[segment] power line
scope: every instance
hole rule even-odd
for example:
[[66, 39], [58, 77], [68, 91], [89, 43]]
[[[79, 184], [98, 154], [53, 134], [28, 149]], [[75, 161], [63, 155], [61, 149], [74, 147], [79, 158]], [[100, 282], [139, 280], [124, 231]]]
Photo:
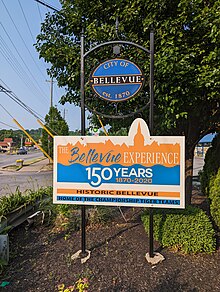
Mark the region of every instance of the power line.
[[2, 105], [0, 103], [0, 106], [4, 109], [9, 116], [10, 114], [10, 116], [13, 120], [13, 116], [7, 111], [9, 110], [6, 110], [6, 108]]
[[[34, 88], [35, 92], [35, 93], [37, 97], [41, 96], [42, 94], [37, 88], [23, 68], [14, 55], [1, 36], [0, 37], [0, 45], [1, 45], [0, 49], [2, 53], [3, 56], [17, 74], [30, 90], [31, 90], [32, 93]], [[24, 62], [25, 66], [27, 65]]]
[[15, 127], [0, 121], [0, 123], [11, 128], [16, 129], [18, 128], [15, 128]]
[[[6, 60], [11, 66], [21, 79], [33, 93], [33, 88], [37, 94], [36, 96], [38, 97], [40, 93], [40, 97], [42, 94], [35, 85], [32, 81], [29, 76], [22, 67], [20, 63], [19, 63], [17, 59], [12, 52], [5, 42], [1, 36], [0, 37], [1, 50], [3, 55]], [[36, 80], [25, 63], [24, 60], [23, 62], [25, 66], [28, 70], [31, 76], [33, 76], [34, 80], [37, 82]], [[23, 60], [21, 56], [20, 56], [22, 60]]]
[[[21, 4], [20, 0], [18, 0], [19, 4], [20, 7], [24, 18], [29, 31], [32, 38], [33, 43], [37, 42], [36, 41], [36, 39], [34, 37], [30, 27], [26, 16], [23, 8]], [[43, 77], [45, 77], [45, 76], [41, 70], [40, 71]]]
[[24, 45], [33, 61], [40, 72], [41, 72], [41, 71], [38, 65], [34, 59], [31, 53], [24, 40], [15, 23], [12, 17], [11, 16], [11, 15], [3, 1], [4, 0], [2, 0], [3, 6], [4, 6], [6, 11], [14, 26]]
[[[2, 92], [6, 94], [8, 96], [14, 101], [36, 118], [45, 123], [44, 118], [40, 115], [34, 110], [32, 109], [19, 99], [10, 89], [6, 89], [4, 86], [0, 85], [0, 92]], [[0, 105], [14, 120], [14, 117], [0, 104]], [[48, 125], [47, 127], [52, 131], [57, 135], [58, 135], [55, 130], [51, 129]]]
[[[10, 49], [5, 45], [3, 40], [0, 35], [0, 45], [2, 42], [2, 45], [4, 46], [0, 47], [0, 50], [3, 56], [8, 63], [26, 85], [29, 89], [33, 90], [32, 86], [27, 82], [26, 78], [24, 79], [22, 74], [22, 70], [13, 58], [14, 57]], [[23, 73], [24, 75], [24, 72]]]
[[38, 2], [36, 2], [38, 8], [39, 16], [40, 14], [41, 23], [43, 23], [43, 19], [41, 14], [40, 7]]
[[6, 83], [0, 78], [0, 80], [8, 90], [10, 90]]
[[32, 109], [21, 101], [13, 92], [9, 95], [7, 92], [6, 94], [13, 100], [23, 108], [33, 115], [33, 116], [37, 118], [41, 117], [43, 120], [43, 117], [36, 112], [36, 111]]
[[[38, 12], [40, 17], [41, 23], [43, 23], [43, 20], [42, 15], [40, 10], [40, 6], [38, 2], [36, 2], [37, 8], [38, 8]], [[47, 71], [47, 65], [46, 67], [45, 63], [43, 63], [44, 66]], [[49, 84], [47, 84], [48, 86], [49, 88]], [[19, 0], [19, 1], [20, 1], [21, 0]]]
[[4, 86], [0, 85], [0, 91], [4, 93], [10, 98], [18, 104], [24, 109], [34, 116], [34, 117], [42, 120], [43, 117], [36, 112], [36, 111], [32, 109], [23, 102], [11, 91], [5, 88]]
[[51, 9], [57, 12], [58, 12], [60, 11], [56, 8], [46, 3], [45, 1], [35, 0], [37, 2], [45, 6], [46, 7]]
[[31, 35], [33, 43], [35, 42], [35, 40], [31, 30], [28, 22], [25, 14], [22, 6], [20, 0], [18, 0], [19, 5], [21, 9], [23, 16], [27, 25], [29, 31]]

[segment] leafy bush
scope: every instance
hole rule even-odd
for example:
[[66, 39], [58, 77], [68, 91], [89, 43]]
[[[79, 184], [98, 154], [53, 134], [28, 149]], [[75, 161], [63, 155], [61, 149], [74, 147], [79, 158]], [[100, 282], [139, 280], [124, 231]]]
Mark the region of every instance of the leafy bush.
[[208, 195], [209, 194], [209, 190], [210, 182], [211, 178], [217, 174], [218, 170], [220, 167], [220, 154], [219, 156], [220, 150], [220, 133], [218, 133], [212, 142], [212, 145], [208, 150], [205, 157], [205, 161], [203, 169], [200, 173], [200, 177], [202, 190], [203, 193]]
[[[204, 211], [195, 207], [189, 206], [184, 210], [156, 210], [154, 216], [154, 235], [155, 239], [159, 241], [164, 247], [170, 247], [175, 248], [182, 251], [186, 253], [194, 253], [205, 252], [210, 253], [214, 251], [216, 247], [215, 233], [213, 229], [212, 225], [208, 217]], [[142, 215], [142, 220], [145, 229], [148, 234], [149, 232], [149, 216], [147, 212]]]
[[[81, 211], [80, 213], [81, 206], [72, 204], [53, 204], [53, 200], [52, 195], [47, 197], [39, 203], [38, 209], [43, 212], [44, 216], [44, 223], [49, 224], [54, 224], [54, 230], [59, 231], [64, 231], [79, 230], [81, 226]], [[99, 206], [95, 206], [87, 209], [86, 216], [87, 214], [87, 223], [91, 225], [96, 224], [102, 224], [107, 222], [112, 219], [116, 213], [117, 209], [113, 207]]]
[[4, 216], [6, 215], [17, 208], [23, 205], [32, 204], [41, 199], [46, 195], [48, 195], [52, 194], [52, 189], [53, 188], [50, 187], [46, 188], [42, 188], [37, 191], [30, 191], [30, 190], [24, 193], [22, 193], [18, 187], [15, 193], [10, 195], [11, 196], [4, 196], [0, 197], [0, 216]]
[[215, 178], [212, 178], [214, 179], [210, 181], [210, 190], [209, 197], [211, 201], [210, 208], [210, 212], [213, 219], [217, 227], [220, 228], [220, 167]]
[[181, 250], [187, 253], [209, 252], [213, 252], [215, 249], [215, 240], [214, 236], [215, 234], [211, 223], [208, 217], [205, 212], [200, 209], [196, 208], [192, 208], [191, 214], [168, 214], [163, 227], [162, 245], [167, 247], [171, 246], [176, 247]]
[[94, 206], [94, 207], [88, 210], [88, 220], [89, 224], [93, 225], [94, 224], [104, 224], [111, 220], [116, 214], [117, 210], [118, 209], [114, 207], [98, 206]]
[[[80, 220], [76, 211], [79, 207], [78, 205], [68, 204], [55, 204], [53, 203], [53, 199], [52, 192], [51, 194], [47, 196], [44, 200], [41, 200], [39, 204], [38, 209], [43, 212], [44, 216], [44, 222], [48, 225], [53, 224], [56, 226], [57, 230], [66, 229], [64, 230], [71, 229], [78, 230], [80, 225]], [[73, 226], [70, 228], [71, 224]]]

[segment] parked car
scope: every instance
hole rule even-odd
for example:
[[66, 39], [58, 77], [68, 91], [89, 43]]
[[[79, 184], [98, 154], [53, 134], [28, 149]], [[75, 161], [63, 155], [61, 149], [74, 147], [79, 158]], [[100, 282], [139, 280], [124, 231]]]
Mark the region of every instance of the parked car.
[[4, 153], [8, 151], [4, 149], [0, 149], [0, 152]]
[[27, 154], [27, 150], [25, 148], [21, 148], [17, 151], [17, 155]]

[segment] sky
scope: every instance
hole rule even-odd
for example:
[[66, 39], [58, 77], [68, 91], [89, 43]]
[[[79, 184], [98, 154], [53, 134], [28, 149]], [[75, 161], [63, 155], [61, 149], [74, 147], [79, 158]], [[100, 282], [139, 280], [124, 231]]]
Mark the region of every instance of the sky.
[[[12, 92], [24, 103], [36, 112], [43, 118], [48, 113], [50, 106], [50, 79], [46, 72], [47, 68], [50, 68], [50, 64], [45, 63], [43, 59], [39, 59], [39, 55], [33, 44], [36, 42], [36, 36], [40, 33], [41, 25], [45, 18], [46, 13], [53, 11], [33, 0], [0, 0], [0, 84]], [[25, 129], [36, 129], [40, 127], [37, 121], [37, 118], [33, 116], [8, 97], [5, 93], [0, 92], [0, 129], [18, 129], [18, 126], [13, 122], [13, 118], [17, 120]], [[64, 87], [59, 89], [55, 81], [53, 87], [53, 105], [57, 107], [61, 114], [66, 120], [70, 130], [80, 129], [80, 108], [68, 103], [63, 106], [59, 103], [60, 98], [65, 91]], [[61, 7], [59, 0], [45, 0], [46, 3], [58, 9]]]

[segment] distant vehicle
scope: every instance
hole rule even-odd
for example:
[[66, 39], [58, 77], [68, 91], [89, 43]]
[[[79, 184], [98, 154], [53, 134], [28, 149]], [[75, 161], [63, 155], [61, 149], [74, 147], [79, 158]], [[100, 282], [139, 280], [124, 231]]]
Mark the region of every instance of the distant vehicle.
[[21, 148], [17, 151], [17, 155], [27, 154], [27, 150], [25, 148]]
[[8, 151], [4, 149], [0, 149], [0, 152], [3, 152], [4, 153]]
[[32, 147], [28, 147], [28, 151], [32, 151], [37, 150], [39, 149], [34, 146], [30, 146]]

